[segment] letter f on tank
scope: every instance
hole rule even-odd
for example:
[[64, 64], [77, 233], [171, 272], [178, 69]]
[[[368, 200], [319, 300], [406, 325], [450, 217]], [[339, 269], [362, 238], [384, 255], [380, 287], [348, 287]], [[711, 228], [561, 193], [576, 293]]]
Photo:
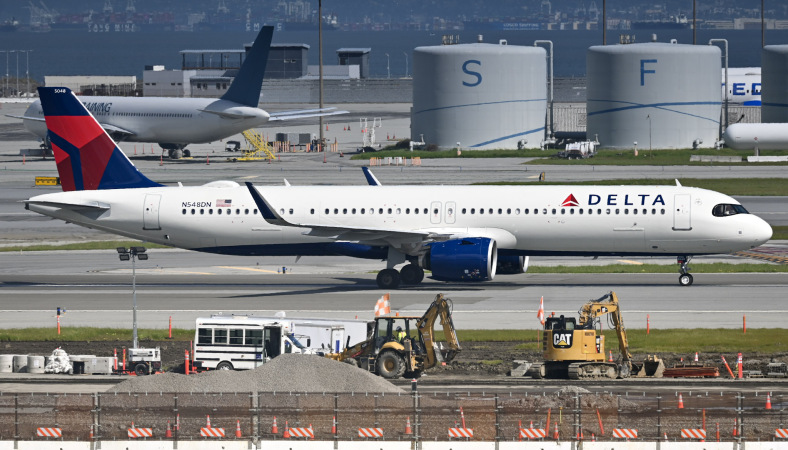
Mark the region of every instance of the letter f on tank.
[[659, 61], [655, 59], [641, 59], [640, 62], [640, 85], [643, 86], [645, 85], [645, 74], [653, 74], [657, 71], [653, 69], [646, 69], [645, 66], [647, 64], [655, 64]]

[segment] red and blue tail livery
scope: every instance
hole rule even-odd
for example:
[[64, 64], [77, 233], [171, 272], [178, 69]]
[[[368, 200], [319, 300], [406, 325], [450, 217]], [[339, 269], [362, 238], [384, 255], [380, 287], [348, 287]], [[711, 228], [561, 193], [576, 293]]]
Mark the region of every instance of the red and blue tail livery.
[[131, 162], [69, 88], [62, 87], [39, 87], [38, 90], [45, 119], [63, 190], [70, 191], [136, 188], [162, 186], [144, 176]]

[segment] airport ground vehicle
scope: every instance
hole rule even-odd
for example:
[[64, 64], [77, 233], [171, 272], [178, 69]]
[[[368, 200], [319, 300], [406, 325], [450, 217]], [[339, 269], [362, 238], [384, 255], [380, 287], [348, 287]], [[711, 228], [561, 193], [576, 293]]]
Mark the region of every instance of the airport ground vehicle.
[[193, 364], [196, 369], [236, 370], [253, 369], [284, 353], [314, 354], [314, 351], [308, 348], [309, 342], [305, 346], [300, 342], [285, 323], [247, 316], [230, 316], [214, 315], [208, 318], [197, 318], [196, 325]]
[[161, 356], [160, 347], [154, 348], [128, 348], [128, 357], [129, 365], [136, 375], [144, 375], [153, 374], [161, 370]]
[[[431, 368], [441, 361], [450, 362], [461, 349], [452, 320], [452, 302], [439, 293], [422, 317], [391, 315], [376, 317], [373, 330], [368, 339], [353, 346], [349, 346], [341, 352], [326, 354], [329, 358], [350, 363], [386, 378], [417, 377], [425, 370]], [[439, 317], [448, 347], [441, 347], [435, 340], [434, 326]]]
[[[579, 319], [563, 316], [547, 318], [542, 336], [543, 362], [537, 363], [531, 368], [534, 378], [561, 378], [580, 379], [603, 378], [626, 378], [634, 374], [641, 376], [653, 376], [659, 373], [659, 368], [664, 366], [661, 360], [654, 356], [648, 358], [642, 363], [633, 362], [621, 313], [618, 298], [614, 291], [600, 298], [588, 302], [579, 310]], [[600, 316], [609, 315], [611, 326], [616, 332], [619, 344], [620, 357], [618, 361], [609, 361], [606, 355], [604, 340], [600, 327]]]

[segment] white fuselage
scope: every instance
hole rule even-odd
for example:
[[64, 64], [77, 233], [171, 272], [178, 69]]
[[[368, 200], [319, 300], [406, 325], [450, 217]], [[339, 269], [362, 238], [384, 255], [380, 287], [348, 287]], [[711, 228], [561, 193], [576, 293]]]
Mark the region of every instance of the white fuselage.
[[761, 67], [742, 67], [740, 68], [728, 68], [728, 86], [725, 85], [725, 68], [722, 69], [722, 89], [724, 98], [729, 102], [749, 106], [761, 106]]
[[[132, 142], [149, 142], [181, 145], [212, 142], [264, 124], [269, 120], [269, 114], [261, 109], [219, 99], [144, 97], [79, 97], [80, 100], [106, 130], [119, 139]], [[47, 129], [45, 122], [38, 120], [23, 120], [26, 129], [42, 139], [46, 137]], [[40, 101], [36, 100], [25, 112], [25, 117], [44, 119]], [[208, 110], [216, 113], [204, 112]]]
[[[340, 242], [350, 242], [372, 246], [396, 245], [390, 239], [408, 240], [401, 235], [391, 239], [386, 232], [430, 232], [452, 238], [471, 237], [489, 237], [496, 241], [499, 250], [513, 250], [525, 255], [603, 255], [607, 254], [680, 255], [727, 253], [759, 246], [771, 238], [772, 230], [763, 219], [746, 213], [723, 216], [711, 213], [716, 204], [739, 204], [728, 196], [703, 189], [675, 186], [272, 186], [258, 186], [258, 190], [280, 216], [291, 223], [319, 225], [340, 231], [310, 233], [311, 228], [271, 225], [262, 218], [247, 188], [232, 182], [220, 182], [212, 186], [190, 187], [168, 187], [99, 191], [79, 191], [47, 194], [28, 199], [29, 210], [78, 224], [142, 240], [208, 252], [257, 255], [276, 254], [304, 255], [322, 253], [321, 245]], [[414, 245], [403, 253], [417, 255], [424, 251], [423, 245]], [[62, 206], [65, 204], [102, 205], [104, 209]], [[362, 227], [366, 233], [353, 233]]]

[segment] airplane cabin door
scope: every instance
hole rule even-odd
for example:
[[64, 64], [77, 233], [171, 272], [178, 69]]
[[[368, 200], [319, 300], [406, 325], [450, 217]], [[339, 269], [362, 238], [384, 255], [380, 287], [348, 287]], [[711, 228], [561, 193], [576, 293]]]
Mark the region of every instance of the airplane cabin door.
[[691, 196], [688, 194], [676, 194], [674, 197], [674, 220], [673, 231], [682, 231], [691, 230]]
[[161, 195], [157, 194], [147, 194], [144, 201], [143, 220], [143, 230], [159, 230], [161, 229], [159, 221], [159, 210]]
[[432, 224], [441, 224], [441, 202], [432, 202], [430, 209], [430, 216]]
[[454, 224], [456, 217], [456, 206], [455, 202], [447, 202], [445, 210], [445, 222], [448, 224]]

